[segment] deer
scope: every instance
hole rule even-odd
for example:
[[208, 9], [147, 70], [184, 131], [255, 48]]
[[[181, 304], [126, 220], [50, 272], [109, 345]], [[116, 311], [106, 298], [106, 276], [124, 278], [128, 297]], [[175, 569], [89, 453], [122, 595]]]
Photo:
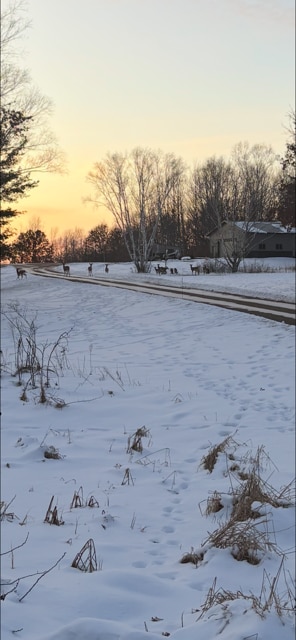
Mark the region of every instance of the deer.
[[202, 268], [203, 269], [203, 273], [206, 274], [210, 274], [210, 269], [208, 265], [206, 264], [204, 264]]
[[194, 265], [190, 264], [192, 274], [197, 275], [195, 274], [199, 275], [200, 271], [200, 266], [196, 265], [198, 266], [192, 266]]
[[88, 275], [91, 276], [93, 275], [92, 267], [93, 263], [89, 263], [88, 270]]
[[169, 267], [164, 266], [164, 267], [159, 264], [158, 263], [157, 268], [155, 267], [156, 274], [157, 272], [159, 275], [162, 274], [166, 275], [168, 268]]
[[109, 273], [109, 266], [107, 263], [105, 266], [105, 273]]
[[19, 280], [19, 278], [23, 279], [24, 275], [27, 279], [27, 273], [25, 269], [20, 268], [16, 268], [17, 273], [17, 277]]
[[64, 262], [63, 265], [63, 269], [64, 273], [66, 276], [70, 276], [70, 268], [67, 264], [66, 266]]

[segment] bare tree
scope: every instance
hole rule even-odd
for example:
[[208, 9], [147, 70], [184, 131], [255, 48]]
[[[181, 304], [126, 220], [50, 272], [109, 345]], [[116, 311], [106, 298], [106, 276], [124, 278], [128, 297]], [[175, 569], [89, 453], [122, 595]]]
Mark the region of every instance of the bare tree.
[[21, 0], [12, 0], [6, 9], [1, 12], [1, 104], [3, 108], [12, 109], [23, 114], [29, 121], [28, 138], [23, 165], [26, 172], [39, 171], [62, 172], [65, 162], [64, 153], [60, 150], [55, 137], [48, 126], [48, 118], [52, 112], [52, 101], [46, 96], [42, 95], [38, 88], [34, 87], [29, 70], [23, 67], [20, 61], [24, 56], [23, 52], [20, 48], [23, 37], [30, 26], [30, 22], [26, 19], [25, 10], [25, 3]]
[[77, 227], [73, 230], [67, 230], [59, 240], [56, 245], [60, 253], [60, 256], [63, 260], [73, 262], [79, 262], [85, 259], [85, 233], [83, 229]]
[[232, 161], [237, 178], [239, 194], [239, 207], [238, 218], [246, 222], [259, 221], [268, 219], [270, 220], [275, 214], [279, 181], [279, 166], [278, 161], [271, 147], [261, 144], [251, 146], [246, 142], [237, 144], [233, 150], [232, 157]]
[[134, 263], [138, 272], [146, 272], [150, 270], [150, 259], [160, 217], [177, 177], [182, 172], [182, 163], [172, 155], [141, 148], [136, 148], [128, 154], [116, 153], [107, 155], [103, 162], [96, 163], [93, 170], [87, 175], [87, 180], [95, 188], [95, 197], [88, 199], [98, 205], [104, 205], [113, 214], [117, 227], [121, 229], [130, 258]]
[[182, 254], [186, 253], [187, 243], [187, 239], [185, 219], [186, 195], [186, 188], [187, 168], [183, 161], [179, 160], [179, 172], [175, 175], [175, 179], [170, 193], [166, 201], [164, 209], [160, 217], [156, 238], [157, 243], [164, 246], [169, 246], [178, 248]]
[[[231, 161], [227, 161], [222, 158], [210, 158], [202, 166], [194, 168], [189, 180], [188, 203], [188, 224], [193, 226], [196, 231], [205, 237], [210, 231], [217, 230], [223, 255], [228, 265], [233, 272], [237, 271], [240, 263], [247, 253], [254, 239], [249, 233], [255, 222], [270, 218], [275, 210], [278, 175], [275, 156], [271, 149], [262, 145], [256, 145], [251, 147], [246, 143], [240, 143], [234, 148]], [[237, 224], [240, 223], [241, 233]]]
[[222, 158], [211, 157], [201, 166], [195, 166], [189, 178], [188, 185], [188, 200], [187, 204], [188, 212], [188, 218], [199, 232], [202, 236], [206, 236], [213, 228], [220, 227], [224, 220], [232, 216], [232, 211], [236, 204], [233, 200], [234, 173], [231, 164]]

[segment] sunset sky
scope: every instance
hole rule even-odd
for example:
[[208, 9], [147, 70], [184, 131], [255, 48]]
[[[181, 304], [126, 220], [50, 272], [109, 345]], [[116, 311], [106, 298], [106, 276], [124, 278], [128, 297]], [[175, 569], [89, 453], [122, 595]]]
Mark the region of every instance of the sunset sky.
[[[48, 234], [57, 227], [60, 232], [78, 227], [87, 231], [101, 222], [113, 222], [104, 211], [97, 210], [82, 201], [92, 191], [85, 178], [95, 161], [102, 160], [107, 152], [123, 152], [139, 146], [175, 153], [191, 165], [213, 155], [229, 157], [234, 144], [241, 141], [270, 144], [277, 153], [283, 154], [287, 137], [288, 114], [294, 106], [295, 43], [294, 0], [83, 0], [26, 0], [27, 16], [32, 24], [22, 44], [25, 51], [24, 64], [31, 72], [33, 83], [54, 101], [54, 112], [51, 118], [51, 127], [67, 157], [69, 172], [65, 175], [40, 175], [40, 185], [18, 205], [28, 212], [18, 219], [18, 230], [26, 230], [33, 219], [40, 218], [43, 230]], [[3, 8], [9, 4], [9, 0], [3, 0]]]

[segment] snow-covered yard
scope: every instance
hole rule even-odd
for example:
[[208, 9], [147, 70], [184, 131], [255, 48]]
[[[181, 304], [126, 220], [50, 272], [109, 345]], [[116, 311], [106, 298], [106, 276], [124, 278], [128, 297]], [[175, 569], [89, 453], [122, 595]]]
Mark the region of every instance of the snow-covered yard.
[[[2, 639], [41, 640], [149, 640], [166, 637], [176, 640], [293, 640], [295, 632], [293, 613], [295, 550], [294, 476], [295, 472], [295, 327], [211, 306], [83, 283], [32, 276], [18, 280], [12, 265], [1, 269], [2, 305], [2, 423], [1, 496]], [[295, 272], [283, 270], [290, 260], [282, 260], [276, 273], [192, 276], [188, 262], [167, 263], [178, 268], [178, 276], [136, 275], [131, 265], [111, 265], [107, 275], [102, 264], [93, 264], [94, 276], [168, 280], [172, 283], [290, 301], [295, 299]], [[30, 362], [34, 359], [41, 365], [34, 384], [23, 388], [32, 372]], [[71, 264], [71, 274], [87, 275], [87, 264]]]

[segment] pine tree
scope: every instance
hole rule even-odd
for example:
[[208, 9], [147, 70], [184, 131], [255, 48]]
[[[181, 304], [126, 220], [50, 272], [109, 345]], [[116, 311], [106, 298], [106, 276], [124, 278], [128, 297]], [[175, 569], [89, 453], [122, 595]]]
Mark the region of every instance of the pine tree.
[[19, 111], [14, 110], [1, 107], [1, 120], [0, 141], [1, 147], [0, 170], [1, 200], [1, 204], [0, 219], [1, 225], [0, 248], [2, 257], [9, 255], [9, 245], [6, 244], [11, 232], [9, 224], [13, 218], [21, 213], [17, 208], [9, 206], [13, 203], [26, 196], [28, 191], [38, 185], [38, 181], [33, 181], [30, 177], [30, 173], [22, 168], [22, 160], [25, 153], [28, 140], [26, 134], [30, 118], [25, 116]]

